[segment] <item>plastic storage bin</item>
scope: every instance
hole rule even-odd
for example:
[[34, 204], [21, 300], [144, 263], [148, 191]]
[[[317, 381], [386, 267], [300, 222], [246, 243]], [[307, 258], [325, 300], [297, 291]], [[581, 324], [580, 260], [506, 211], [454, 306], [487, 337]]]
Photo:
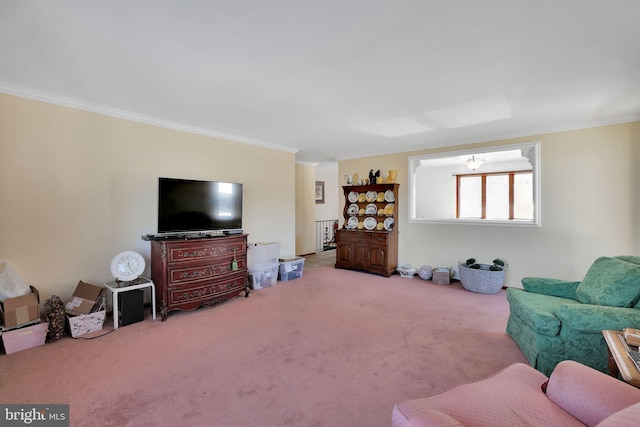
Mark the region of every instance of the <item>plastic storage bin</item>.
[[288, 258], [280, 259], [279, 276], [281, 281], [288, 281], [296, 279], [302, 276], [304, 268], [304, 263], [305, 259], [301, 257], [296, 257], [292, 258]]
[[279, 266], [276, 265], [272, 267], [268, 267], [264, 269], [256, 269], [248, 268], [249, 276], [249, 280], [251, 284], [252, 289], [256, 290], [271, 286], [277, 284], [278, 274], [278, 270]]
[[259, 269], [263, 270], [278, 265], [280, 244], [277, 242], [273, 242], [269, 243], [248, 243], [247, 260], [247, 267], [250, 269]]

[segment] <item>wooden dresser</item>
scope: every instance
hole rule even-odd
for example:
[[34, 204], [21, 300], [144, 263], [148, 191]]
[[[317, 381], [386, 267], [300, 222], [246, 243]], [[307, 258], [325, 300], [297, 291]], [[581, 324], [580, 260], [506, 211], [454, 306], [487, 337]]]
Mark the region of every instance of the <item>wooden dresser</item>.
[[345, 205], [343, 212], [345, 222], [344, 227], [336, 232], [337, 251], [335, 268], [360, 270], [389, 277], [396, 271], [398, 255], [397, 206], [398, 188], [399, 184], [374, 184], [376, 185], [344, 186]]
[[166, 320], [167, 313], [172, 310], [192, 310], [202, 305], [213, 305], [237, 296], [243, 291], [247, 297], [250, 291], [247, 274], [247, 234], [240, 234], [220, 237], [174, 240], [151, 240], [151, 275], [156, 287], [156, 300], [163, 321]]

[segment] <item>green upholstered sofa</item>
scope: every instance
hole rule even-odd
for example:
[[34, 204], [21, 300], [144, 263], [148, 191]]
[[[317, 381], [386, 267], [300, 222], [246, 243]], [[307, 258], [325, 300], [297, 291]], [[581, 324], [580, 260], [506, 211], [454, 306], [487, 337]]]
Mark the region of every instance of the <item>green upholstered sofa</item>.
[[621, 330], [626, 327], [640, 328], [640, 256], [621, 256], [616, 257], [600, 257], [594, 262], [581, 282], [572, 282], [554, 279], [529, 277], [522, 280], [523, 289], [510, 288], [506, 291], [511, 313], [507, 325], [507, 332], [516, 342], [532, 366], [544, 374], [549, 375], [561, 360], [573, 360], [607, 373], [607, 347], [601, 330]]

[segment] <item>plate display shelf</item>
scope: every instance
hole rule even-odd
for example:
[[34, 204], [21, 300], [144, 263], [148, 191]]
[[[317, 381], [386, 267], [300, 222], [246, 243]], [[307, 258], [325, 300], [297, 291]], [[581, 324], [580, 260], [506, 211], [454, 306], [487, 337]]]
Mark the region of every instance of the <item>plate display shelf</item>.
[[398, 232], [397, 228], [398, 208], [398, 183], [343, 186], [345, 204], [343, 209], [344, 225], [336, 232], [337, 251], [335, 268], [358, 270], [381, 275], [388, 277], [396, 272], [398, 252]]

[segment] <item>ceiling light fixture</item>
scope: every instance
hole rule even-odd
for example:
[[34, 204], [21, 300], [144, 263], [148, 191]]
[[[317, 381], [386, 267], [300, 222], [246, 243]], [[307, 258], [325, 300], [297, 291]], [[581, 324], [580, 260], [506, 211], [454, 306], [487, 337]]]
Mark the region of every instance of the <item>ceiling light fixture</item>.
[[473, 171], [474, 171], [478, 168], [484, 163], [484, 159], [480, 158], [477, 157], [472, 155], [466, 162], [467, 167]]

